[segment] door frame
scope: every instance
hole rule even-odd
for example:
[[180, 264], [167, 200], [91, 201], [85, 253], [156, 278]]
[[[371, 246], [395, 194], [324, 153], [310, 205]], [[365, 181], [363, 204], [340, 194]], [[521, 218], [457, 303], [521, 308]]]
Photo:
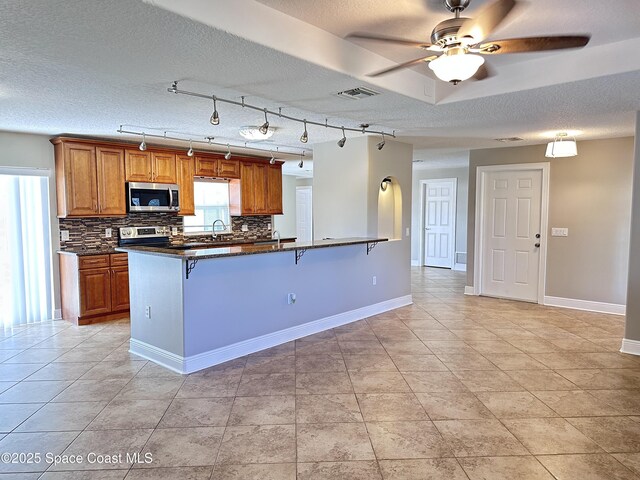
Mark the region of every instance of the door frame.
[[483, 221], [485, 215], [484, 206], [485, 182], [488, 174], [503, 171], [507, 172], [525, 170], [538, 170], [542, 171], [541, 200], [541, 224], [540, 229], [541, 237], [540, 242], [539, 271], [537, 303], [543, 306], [544, 302], [546, 279], [546, 268], [548, 225], [549, 193], [550, 169], [550, 162], [482, 166], [478, 166], [476, 172], [475, 238], [474, 249], [474, 274], [473, 295], [482, 295], [481, 281], [483, 264], [482, 260], [484, 228]]
[[450, 250], [452, 253], [452, 262], [450, 267], [453, 271], [456, 263], [456, 250], [457, 228], [457, 178], [434, 178], [432, 179], [428, 179], [420, 180], [420, 213], [420, 235], [419, 239], [420, 247], [420, 266], [425, 268], [426, 264], [425, 247], [426, 243], [425, 236], [425, 217], [426, 213], [425, 205], [427, 194], [426, 188], [428, 183], [438, 181], [449, 181], [453, 182], [453, 199], [452, 206], [453, 210], [452, 217], [453, 233], [450, 242]]
[[297, 213], [298, 209], [297, 200], [297, 194], [298, 190], [308, 190], [310, 193], [311, 200], [309, 205], [311, 222], [310, 220], [310, 230], [311, 242], [314, 238], [313, 233], [314, 228], [313, 225], [313, 189], [311, 185], [305, 185], [303, 186], [296, 186], [296, 236], [297, 234]]

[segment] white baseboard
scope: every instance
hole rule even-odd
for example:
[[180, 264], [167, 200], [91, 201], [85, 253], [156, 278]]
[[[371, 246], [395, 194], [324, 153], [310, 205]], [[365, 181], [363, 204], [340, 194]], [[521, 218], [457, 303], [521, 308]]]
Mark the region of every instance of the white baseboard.
[[152, 361], [178, 373], [187, 374], [275, 346], [303, 337], [343, 325], [404, 306], [412, 304], [412, 295], [407, 295], [382, 302], [320, 319], [301, 325], [288, 328], [283, 330], [240, 342], [213, 350], [185, 357], [172, 353], [132, 338], [130, 342], [130, 352]]
[[466, 264], [456, 263], [455, 262], [453, 269], [453, 270], [458, 271], [466, 272], [467, 267]]
[[564, 298], [548, 296], [544, 296], [544, 305], [549, 306], [559, 307], [602, 313], [618, 315], [625, 315], [626, 311], [626, 305], [590, 301], [577, 299]]
[[55, 309], [54, 311], [53, 320], [62, 320], [62, 313], [61, 309]]
[[411, 260], [411, 266], [413, 267], [417, 267], [421, 266], [420, 261], [418, 260]]
[[640, 355], [640, 341], [623, 338], [621, 347], [620, 352], [630, 354], [636, 355]]
[[464, 293], [466, 295], [476, 295], [475, 291], [473, 286], [465, 286]]

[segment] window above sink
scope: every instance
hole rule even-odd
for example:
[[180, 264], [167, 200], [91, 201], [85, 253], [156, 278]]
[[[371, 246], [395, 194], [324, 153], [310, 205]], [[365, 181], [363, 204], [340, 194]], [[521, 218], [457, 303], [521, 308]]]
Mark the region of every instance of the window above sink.
[[[231, 233], [231, 222], [229, 212], [229, 185], [228, 181], [214, 179], [196, 178], [194, 181], [194, 193], [195, 215], [183, 217], [184, 234], [189, 235], [218, 234]], [[215, 233], [213, 230], [213, 223], [218, 220], [223, 220], [226, 230], [219, 221], [215, 226]]]

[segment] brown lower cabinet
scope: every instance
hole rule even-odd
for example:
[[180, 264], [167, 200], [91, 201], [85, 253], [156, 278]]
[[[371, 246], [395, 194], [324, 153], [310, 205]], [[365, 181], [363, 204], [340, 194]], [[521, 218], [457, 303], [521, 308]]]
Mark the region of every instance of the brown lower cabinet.
[[88, 255], [77, 255], [69, 253], [59, 253], [60, 265], [62, 309], [63, 318], [73, 322], [78, 325], [82, 325], [121, 318], [129, 317], [129, 286], [127, 253]]

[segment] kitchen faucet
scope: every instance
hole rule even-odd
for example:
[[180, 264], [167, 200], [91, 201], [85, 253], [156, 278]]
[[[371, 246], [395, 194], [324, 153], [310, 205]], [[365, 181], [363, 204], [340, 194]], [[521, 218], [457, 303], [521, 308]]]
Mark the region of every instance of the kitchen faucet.
[[[281, 236], [279, 231], [278, 230], [274, 230], [272, 233], [272, 238], [277, 238], [277, 247], [278, 249], [280, 248]], [[277, 233], [277, 237], [276, 236]]]
[[212, 225], [212, 237], [215, 241], [217, 239], [217, 235], [215, 231], [215, 227], [217, 222], [219, 222], [222, 224], [223, 230], [224, 230], [228, 229], [223, 220], [219, 219], [218, 219], [214, 221]]

